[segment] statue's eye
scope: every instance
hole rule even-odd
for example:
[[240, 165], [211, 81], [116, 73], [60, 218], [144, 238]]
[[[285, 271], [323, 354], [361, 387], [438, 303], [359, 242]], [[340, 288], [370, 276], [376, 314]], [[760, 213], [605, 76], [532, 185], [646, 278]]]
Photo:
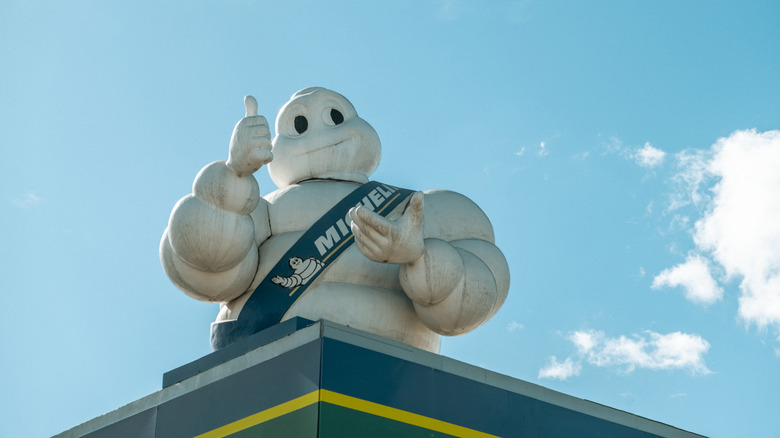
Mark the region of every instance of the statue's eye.
[[302, 134], [307, 130], [308, 126], [308, 120], [303, 116], [297, 116], [294, 120], [294, 127], [296, 131], [298, 134]]
[[344, 116], [341, 112], [334, 108], [335, 109], [331, 109], [330, 114], [330, 116], [334, 124], [337, 125], [341, 124], [344, 120]]

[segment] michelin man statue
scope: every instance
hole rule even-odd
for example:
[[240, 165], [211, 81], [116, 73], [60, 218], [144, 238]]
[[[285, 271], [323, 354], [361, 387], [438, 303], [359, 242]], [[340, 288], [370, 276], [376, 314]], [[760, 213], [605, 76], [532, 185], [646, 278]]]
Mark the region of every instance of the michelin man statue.
[[[215, 350], [296, 315], [311, 320], [326, 319], [438, 353], [441, 335], [457, 335], [471, 331], [491, 318], [504, 302], [509, 288], [509, 270], [503, 254], [494, 244], [493, 228], [485, 214], [468, 197], [449, 191], [417, 192], [368, 180], [381, 158], [380, 140], [372, 127], [358, 116], [352, 104], [340, 94], [321, 88], [308, 88], [295, 93], [278, 113], [273, 141], [265, 118], [257, 114], [257, 102], [251, 95], [245, 98], [246, 116], [238, 122], [232, 134], [227, 160], [210, 163], [195, 176], [193, 191], [175, 205], [160, 245], [160, 258], [167, 275], [177, 287], [198, 300], [222, 303], [210, 336]], [[262, 197], [253, 174], [265, 165], [278, 189]]]

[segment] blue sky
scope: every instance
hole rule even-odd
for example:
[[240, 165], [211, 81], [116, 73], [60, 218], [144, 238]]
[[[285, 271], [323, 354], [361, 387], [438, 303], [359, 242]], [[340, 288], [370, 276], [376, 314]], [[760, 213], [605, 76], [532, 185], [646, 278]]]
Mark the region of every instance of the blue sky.
[[[529, 1], [267, 2], [259, 1], [119, 2], [6, 0], [0, 4], [0, 290], [4, 310], [0, 325], [0, 421], [7, 436], [50, 436], [157, 390], [164, 372], [209, 353], [208, 330], [217, 306], [189, 299], [169, 282], [158, 262], [158, 243], [173, 204], [188, 191], [201, 166], [225, 157], [232, 128], [243, 115], [243, 95], [256, 95], [261, 113], [271, 119], [294, 91], [317, 84], [343, 93], [377, 131], [383, 144], [383, 160], [373, 178], [408, 188], [457, 190], [475, 200], [490, 217], [513, 274], [509, 298], [494, 319], [473, 333], [443, 341], [443, 355], [709, 436], [779, 436], [776, 399], [780, 383], [780, 72], [780, 6], [775, 2], [653, 1]], [[264, 194], [275, 189], [263, 168], [257, 178]]]

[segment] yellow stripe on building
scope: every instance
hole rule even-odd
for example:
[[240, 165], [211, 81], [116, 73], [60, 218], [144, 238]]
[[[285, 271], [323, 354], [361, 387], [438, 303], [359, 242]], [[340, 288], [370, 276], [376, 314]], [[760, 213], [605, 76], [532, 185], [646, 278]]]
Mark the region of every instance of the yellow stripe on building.
[[222, 438], [260, 424], [274, 419], [319, 402], [323, 402], [380, 417], [462, 438], [499, 438], [497, 436], [399, 409], [326, 390], [321, 389], [244, 418], [197, 436], [194, 438]]
[[318, 402], [320, 397], [320, 391], [318, 390], [252, 415], [200, 435], [194, 438], [222, 438], [234, 433], [241, 431], [300, 409]]
[[459, 437], [468, 438], [498, 438], [496, 436], [453, 424], [394, 408], [326, 390], [320, 390], [320, 400], [332, 404], [358, 411], [431, 430]]

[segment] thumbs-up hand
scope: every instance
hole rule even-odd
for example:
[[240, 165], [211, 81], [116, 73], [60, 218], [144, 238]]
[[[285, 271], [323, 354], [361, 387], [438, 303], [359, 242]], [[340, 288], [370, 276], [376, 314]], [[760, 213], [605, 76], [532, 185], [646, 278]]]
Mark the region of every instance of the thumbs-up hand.
[[254, 173], [262, 166], [272, 161], [271, 142], [269, 126], [265, 118], [258, 115], [258, 104], [254, 96], [245, 96], [244, 101], [246, 112], [245, 117], [239, 121], [235, 127], [231, 138], [229, 150], [229, 157], [226, 164], [232, 170], [240, 176]]

